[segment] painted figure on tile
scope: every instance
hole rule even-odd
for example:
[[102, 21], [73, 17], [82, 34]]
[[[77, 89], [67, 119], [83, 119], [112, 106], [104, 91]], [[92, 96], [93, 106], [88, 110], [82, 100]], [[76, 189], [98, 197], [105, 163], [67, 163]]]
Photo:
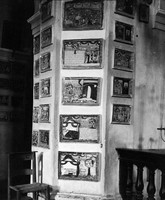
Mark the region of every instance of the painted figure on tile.
[[34, 130], [32, 133], [32, 145], [34, 146], [38, 146], [38, 131]]
[[50, 96], [50, 78], [46, 78], [48, 79], [43, 79], [41, 82], [41, 97], [45, 97]]
[[50, 113], [50, 112], [49, 108], [50, 110], [49, 106], [50, 108], [49, 104], [43, 104], [45, 105], [40, 105], [40, 122], [44, 122], [42, 123], [46, 122], [44, 123], [49, 122], [49, 121], [50, 115], [49, 117]]
[[39, 113], [39, 107], [37, 106], [38, 107], [34, 107], [33, 112], [33, 123], [38, 123]]
[[39, 146], [45, 148], [49, 148], [49, 130], [39, 130]]
[[39, 99], [39, 83], [35, 83], [34, 88], [34, 99]]

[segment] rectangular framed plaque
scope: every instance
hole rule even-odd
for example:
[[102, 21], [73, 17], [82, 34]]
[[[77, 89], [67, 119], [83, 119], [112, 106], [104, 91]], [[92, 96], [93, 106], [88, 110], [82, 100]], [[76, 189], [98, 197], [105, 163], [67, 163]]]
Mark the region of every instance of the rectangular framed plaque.
[[34, 35], [33, 44], [33, 52], [34, 54], [38, 54], [40, 51], [40, 34], [39, 34], [35, 36]]
[[101, 39], [90, 39], [86, 40], [64, 40], [63, 43], [63, 60], [64, 68], [86, 69], [97, 68], [101, 68], [102, 58], [102, 48], [103, 40]]
[[126, 15], [128, 17], [133, 17], [134, 15], [134, 10], [135, 2], [132, 0], [116, 0], [116, 13], [123, 15]]
[[100, 164], [99, 153], [95, 152], [88, 152], [90, 153], [84, 152], [59, 152], [59, 179], [77, 180], [92, 181], [98, 181], [99, 179], [99, 170]]
[[43, 104], [39, 106], [40, 108], [40, 123], [49, 123], [50, 121], [50, 105], [48, 104]]
[[113, 82], [113, 96], [122, 97], [132, 97], [132, 79], [118, 77], [114, 77]]
[[63, 26], [64, 30], [77, 30], [96, 29], [100, 29], [102, 28], [103, 14], [103, 1], [93, 0], [94, 1], [87, 0], [83, 0], [85, 1], [76, 1], [66, 2], [64, 5], [64, 15]]
[[50, 60], [51, 56], [50, 52], [48, 52], [46, 53], [41, 55], [40, 62], [41, 69], [41, 73], [48, 71], [51, 69], [51, 65]]
[[60, 141], [63, 142], [88, 142], [95, 143], [99, 142], [100, 134], [100, 116], [98, 115], [61, 115], [60, 118]]
[[35, 83], [34, 86], [34, 99], [39, 99], [39, 83]]
[[38, 144], [38, 136], [39, 134], [37, 130], [33, 130], [32, 135], [32, 146], [36, 146], [37, 148]]
[[39, 76], [39, 59], [37, 59], [36, 61], [35, 59], [34, 66], [34, 76], [37, 77]]
[[100, 92], [100, 78], [82, 77], [66, 77], [64, 78], [63, 79], [62, 100], [63, 105], [64, 104], [77, 105], [97, 105], [99, 104]]
[[131, 107], [132, 106], [128, 105], [114, 104], [113, 106], [112, 121], [113, 124], [122, 124], [129, 125], [131, 122]]
[[134, 65], [134, 53], [129, 51], [117, 48], [115, 48], [114, 57], [114, 68], [117, 69], [128, 71], [133, 71]]
[[39, 145], [37, 146], [45, 148], [49, 148], [49, 143], [50, 141], [49, 136], [50, 138], [49, 131], [50, 130], [39, 130]]
[[39, 106], [34, 106], [33, 111], [33, 123], [38, 123], [39, 121]]
[[42, 29], [41, 36], [41, 48], [43, 48], [52, 44], [52, 27], [51, 26], [47, 28], [43, 30]]
[[51, 79], [49, 78], [45, 78], [47, 79], [42, 79], [41, 82], [41, 97], [49, 97], [51, 94]]
[[133, 27], [132, 25], [117, 21], [116, 20], [115, 27], [115, 33], [116, 37], [115, 40], [121, 42], [132, 44], [133, 44]]
[[44, 22], [52, 17], [52, 0], [47, 0], [41, 3], [41, 21]]

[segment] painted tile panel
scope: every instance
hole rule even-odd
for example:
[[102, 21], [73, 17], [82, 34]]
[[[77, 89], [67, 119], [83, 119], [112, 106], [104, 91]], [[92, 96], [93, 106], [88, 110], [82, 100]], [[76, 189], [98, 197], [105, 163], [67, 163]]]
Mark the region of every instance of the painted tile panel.
[[95, 142], [99, 142], [100, 134], [100, 116], [98, 115], [61, 115], [60, 118], [60, 141], [63, 142], [91, 142], [91, 143]]
[[98, 181], [99, 179], [99, 166], [100, 164], [99, 153], [95, 152], [88, 152], [90, 153], [84, 152], [59, 152], [59, 179], [77, 180], [92, 181]]

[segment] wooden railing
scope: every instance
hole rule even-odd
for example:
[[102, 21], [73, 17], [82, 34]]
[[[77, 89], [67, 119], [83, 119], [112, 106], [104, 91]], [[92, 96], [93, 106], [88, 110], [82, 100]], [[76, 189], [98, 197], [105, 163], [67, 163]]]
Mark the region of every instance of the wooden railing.
[[[119, 167], [119, 189], [121, 196], [123, 200], [133, 200], [131, 199], [142, 200], [144, 197], [144, 184], [147, 184], [146, 189], [145, 193], [147, 194], [147, 199], [149, 200], [153, 200], [158, 199], [154, 196], [156, 192], [159, 196], [159, 199], [164, 200], [165, 200], [165, 150], [147, 150], [127, 149], [118, 148], [115, 150], [117, 150], [119, 157], [120, 164]], [[160, 187], [157, 189], [160, 191], [156, 191], [155, 178], [155, 173], [157, 169], [161, 172], [160, 181]], [[146, 169], [147, 167], [147, 183], [143, 180], [144, 171], [144, 167]], [[133, 172], [136, 167], [137, 172], [133, 174]], [[135, 176], [136, 173], [136, 178]]]

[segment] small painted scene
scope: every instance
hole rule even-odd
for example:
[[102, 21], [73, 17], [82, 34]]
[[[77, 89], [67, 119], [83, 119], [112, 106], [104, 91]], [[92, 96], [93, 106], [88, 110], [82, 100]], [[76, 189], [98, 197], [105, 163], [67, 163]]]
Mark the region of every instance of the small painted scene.
[[88, 78], [82, 77], [84, 78], [78, 77], [80, 78], [74, 77], [66, 77], [63, 79], [62, 102], [63, 104], [78, 105], [96, 105], [99, 103], [100, 83], [100, 78]]
[[33, 130], [32, 135], [32, 146], [38, 146], [38, 136], [39, 134], [37, 130]]
[[40, 60], [41, 62], [40, 66], [41, 64], [41, 73], [45, 72], [50, 70], [51, 67], [50, 62], [50, 52], [48, 52], [46, 53], [42, 55], [41, 56]]
[[117, 0], [116, 3], [116, 11], [124, 15], [124, 14], [129, 15], [133, 15], [134, 13], [134, 4], [135, 4], [133, 0]]
[[44, 148], [48, 148], [49, 150], [49, 140], [50, 142], [49, 133], [51, 131], [47, 130], [39, 130], [39, 142], [38, 146]]
[[62, 179], [75, 180], [94, 181], [98, 181], [99, 179], [99, 153], [92, 152], [88, 153], [84, 152], [59, 152], [59, 178]]
[[43, 104], [41, 105], [40, 106], [40, 123], [49, 123], [50, 121], [50, 105], [48, 104]]
[[132, 97], [132, 79], [122, 78], [118, 77], [114, 77], [113, 84], [113, 96], [121, 97], [125, 98], [124, 97], [128, 98]]
[[129, 51], [117, 48], [115, 48], [114, 59], [114, 68], [117, 69], [128, 71], [132, 71], [133, 69], [134, 57], [134, 53]]
[[112, 121], [113, 124], [130, 124], [131, 122], [131, 107], [130, 105], [126, 105], [114, 104], [113, 106]]
[[50, 96], [51, 92], [50, 87], [50, 78], [45, 78], [47, 79], [42, 79], [41, 82], [41, 97], [46, 97]]
[[39, 59], [37, 59], [36, 61], [35, 59], [34, 68], [34, 76], [37, 77], [39, 76]]
[[34, 86], [34, 99], [39, 99], [39, 83], [35, 83]]
[[34, 35], [33, 44], [33, 50], [34, 54], [38, 54], [40, 51], [40, 34], [35, 36]]
[[33, 123], [38, 123], [39, 119], [39, 106], [34, 106], [33, 111]]
[[102, 40], [96, 39], [92, 39], [88, 40], [65, 40], [63, 43], [63, 56], [64, 68], [70, 68], [81, 69], [88, 68], [86, 69], [95, 68], [101, 68], [102, 54]]
[[41, 48], [43, 48], [51, 44], [52, 42], [52, 27], [48, 27], [50, 28], [47, 28], [41, 32]]
[[64, 29], [87, 29], [100, 29], [102, 28], [103, 12], [103, 5], [102, 1], [95, 1], [97, 0], [92, 1], [88, 1], [84, 0], [86, 1], [72, 2], [66, 2], [64, 6], [64, 11], [65, 9], [64, 16], [63, 25]]
[[100, 123], [100, 116], [98, 115], [61, 115], [60, 118], [60, 138], [61, 142], [97, 142], [99, 141], [99, 137], [100, 131], [99, 133]]
[[116, 20], [115, 27], [116, 40], [121, 42], [128, 43], [133, 43], [133, 27], [132, 25], [117, 21]]
[[49, 1], [45, 1], [45, 2], [41, 4], [41, 21], [43, 22], [47, 20], [52, 17], [52, 0], [47, 0]]

